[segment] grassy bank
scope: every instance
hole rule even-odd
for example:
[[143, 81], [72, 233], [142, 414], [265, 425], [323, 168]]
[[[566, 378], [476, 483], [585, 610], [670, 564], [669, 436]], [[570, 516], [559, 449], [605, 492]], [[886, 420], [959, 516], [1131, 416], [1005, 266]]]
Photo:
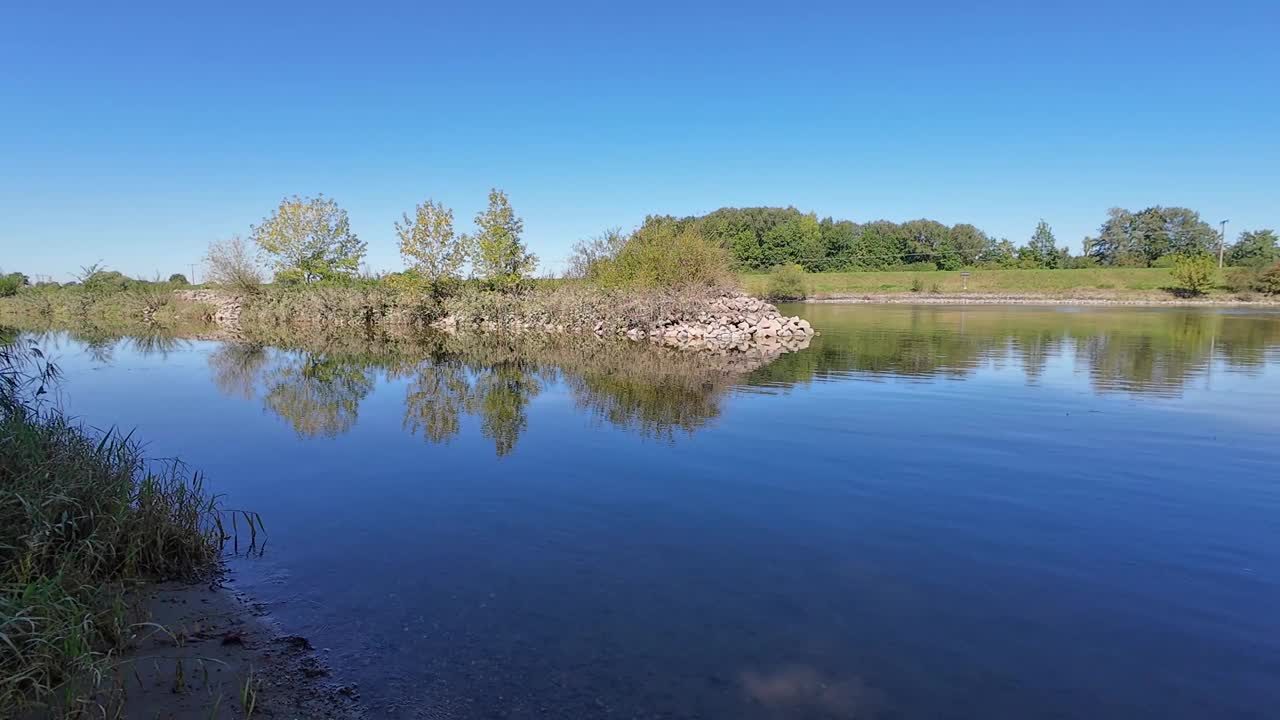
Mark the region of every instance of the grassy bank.
[[129, 435], [91, 432], [39, 400], [47, 384], [56, 379], [56, 371], [44, 363], [37, 348], [5, 340], [0, 346], [0, 709], [49, 717], [101, 711], [103, 683], [130, 631], [126, 592], [145, 580], [194, 577], [210, 570], [217, 560], [222, 534], [217, 500], [205, 492], [199, 476], [189, 474], [179, 463], [149, 463]]
[[[1090, 268], [1054, 270], [1035, 269], [971, 270], [967, 279], [958, 271], [906, 272], [893, 271], [865, 272], [813, 273], [806, 276], [807, 290], [814, 297], [848, 294], [890, 294], [911, 292], [1037, 294], [1061, 296], [1079, 292], [1094, 294], [1113, 294], [1118, 297], [1158, 295], [1175, 284], [1168, 268]], [[747, 274], [741, 276], [740, 281], [745, 290], [753, 294], [766, 293], [770, 276], [766, 274]]]

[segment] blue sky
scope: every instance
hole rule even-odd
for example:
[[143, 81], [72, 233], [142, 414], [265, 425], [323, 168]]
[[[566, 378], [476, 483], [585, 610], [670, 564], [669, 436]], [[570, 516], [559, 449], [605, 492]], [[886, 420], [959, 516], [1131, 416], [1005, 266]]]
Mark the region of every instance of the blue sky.
[[372, 269], [401, 268], [392, 223], [428, 196], [451, 206], [465, 229], [492, 185], [504, 188], [525, 221], [527, 243], [555, 271], [573, 241], [612, 226], [635, 227], [648, 213], [696, 214], [724, 206], [789, 205], [840, 218], [972, 222], [990, 233], [1023, 243], [1042, 216], [1075, 252], [1112, 206], [1187, 205], [1238, 230], [1280, 226], [1280, 5], [1273, 2], [804, 4], [582, 3], [538, 7], [540, 3], [206, 3], [192, 10], [170, 3], [13, 3], [0, 25], [0, 267], [62, 279], [95, 260], [134, 275], [188, 271], [211, 240], [246, 233], [287, 195], [325, 193], [349, 210], [353, 229], [368, 242]]

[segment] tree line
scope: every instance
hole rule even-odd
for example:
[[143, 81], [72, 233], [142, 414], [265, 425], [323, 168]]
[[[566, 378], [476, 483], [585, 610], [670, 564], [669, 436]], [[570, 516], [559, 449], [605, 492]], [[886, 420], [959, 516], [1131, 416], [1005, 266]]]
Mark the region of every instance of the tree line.
[[[1099, 266], [1171, 266], [1174, 256], [1216, 253], [1220, 235], [1192, 210], [1178, 207], [1152, 207], [1135, 213], [1120, 208], [1111, 209], [1097, 236], [1084, 239], [1082, 255], [1075, 255], [1059, 245], [1050, 225], [1042, 219], [1024, 243], [1018, 244], [991, 236], [969, 223], [949, 225], [927, 218], [897, 223], [885, 220], [862, 223], [805, 213], [793, 207], [723, 208], [699, 217], [649, 216], [645, 222], [698, 229], [705, 237], [730, 251], [735, 270], [760, 271], [793, 263], [811, 272], [906, 269], [956, 270], [965, 267], [1012, 268], [1069, 268]], [[1269, 229], [1242, 233], [1227, 259], [1238, 265], [1280, 261], [1275, 233]]]
[[[1217, 254], [1220, 234], [1188, 208], [1155, 206], [1136, 212], [1113, 207], [1095, 236], [1085, 238], [1080, 256], [1060, 247], [1050, 225], [1042, 219], [1023, 244], [993, 237], [970, 223], [949, 225], [933, 220], [853, 222], [805, 213], [793, 207], [722, 208], [702, 216], [651, 215], [630, 234], [616, 229], [575, 245], [564, 275], [597, 279], [609, 284], [668, 284], [696, 269], [699, 276], [713, 282], [730, 270], [752, 272], [797, 264], [809, 272], [983, 268], [1173, 267], [1174, 258]], [[271, 269], [273, 282], [290, 285], [356, 279], [368, 247], [351, 229], [347, 211], [323, 195], [313, 197], [287, 196], [262, 223], [250, 226], [248, 243], [237, 237], [211, 244], [205, 259], [208, 281], [246, 288], [264, 283], [263, 264]], [[429, 198], [393, 224], [406, 270], [391, 274], [391, 280], [420, 281], [436, 286], [463, 279], [463, 272], [495, 289], [516, 287], [534, 273], [538, 260], [522, 240], [524, 226], [503, 190], [490, 190], [487, 207], [474, 216], [474, 233], [456, 233], [453, 210]], [[1242, 232], [1224, 256], [1232, 266], [1263, 267], [1280, 261], [1276, 232], [1267, 229]], [[95, 265], [79, 280], [93, 285], [130, 282], [128, 278]], [[30, 282], [24, 274], [0, 275], [0, 295], [11, 295]], [[175, 273], [168, 282], [184, 285], [186, 277]]]

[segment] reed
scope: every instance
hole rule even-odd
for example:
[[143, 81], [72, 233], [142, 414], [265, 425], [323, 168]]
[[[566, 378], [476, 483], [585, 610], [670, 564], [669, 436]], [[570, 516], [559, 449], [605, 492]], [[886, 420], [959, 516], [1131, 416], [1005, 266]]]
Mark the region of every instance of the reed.
[[215, 568], [224, 534], [219, 499], [206, 491], [202, 478], [176, 461], [148, 461], [129, 433], [91, 431], [39, 400], [57, 374], [34, 346], [11, 344], [0, 347], [0, 707], [18, 711], [73, 715], [86, 709], [97, 681], [105, 677], [129, 630], [125, 591], [142, 581], [195, 578]]

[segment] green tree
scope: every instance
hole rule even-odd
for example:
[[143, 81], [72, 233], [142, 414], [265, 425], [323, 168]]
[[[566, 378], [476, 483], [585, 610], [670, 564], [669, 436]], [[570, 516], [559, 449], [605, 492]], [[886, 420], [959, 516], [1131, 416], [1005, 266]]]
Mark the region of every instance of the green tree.
[[259, 225], [251, 228], [251, 238], [273, 265], [278, 275], [295, 275], [307, 283], [323, 279], [355, 277], [367, 246], [350, 230], [347, 212], [338, 206], [335, 201], [324, 197], [304, 198], [293, 196], [282, 201], [276, 211]]
[[175, 273], [168, 277], [168, 283], [176, 285], [188, 285], [189, 282], [185, 275], [180, 273]]
[[474, 239], [467, 239], [475, 248], [474, 266], [478, 275], [497, 288], [509, 288], [517, 285], [535, 270], [537, 263], [537, 257], [529, 252], [521, 239], [524, 223], [515, 214], [505, 193], [495, 188], [490, 191], [488, 208], [476, 215], [475, 220], [478, 230]]
[[416, 207], [413, 219], [406, 214], [395, 225], [401, 254], [405, 261], [424, 278], [434, 283], [443, 279], [460, 277], [461, 269], [470, 256], [467, 237], [455, 235], [452, 210], [429, 199]]
[[980, 257], [980, 262], [986, 265], [991, 265], [1001, 268], [1011, 268], [1017, 265], [1018, 250], [1010, 240], [1002, 239], [998, 241], [993, 241]]
[[1277, 237], [1274, 231], [1267, 229], [1262, 230], [1242, 232], [1236, 243], [1231, 246], [1228, 255], [1228, 263], [1234, 266], [1244, 266], [1257, 267], [1271, 264], [1280, 260], [1280, 249], [1277, 245]]
[[1056, 239], [1049, 225], [1042, 218], [1037, 225], [1027, 247], [1029, 255], [1039, 268], [1057, 268], [1060, 264], [1061, 257], [1056, 243]]
[[1216, 262], [1210, 256], [1203, 254], [1194, 255], [1179, 255], [1171, 272], [1176, 284], [1177, 290], [1189, 295], [1200, 295], [1211, 289], [1216, 282], [1217, 272]]
[[974, 266], [984, 255], [992, 245], [992, 241], [986, 234], [976, 227], [970, 224], [957, 224], [952, 227], [950, 231], [951, 246], [962, 267]]
[[858, 262], [855, 257], [856, 245], [860, 229], [856, 224], [848, 220], [834, 221], [830, 218], [826, 218], [821, 222], [820, 227], [825, 259], [825, 265], [822, 269], [826, 271], [847, 270], [858, 266]]

